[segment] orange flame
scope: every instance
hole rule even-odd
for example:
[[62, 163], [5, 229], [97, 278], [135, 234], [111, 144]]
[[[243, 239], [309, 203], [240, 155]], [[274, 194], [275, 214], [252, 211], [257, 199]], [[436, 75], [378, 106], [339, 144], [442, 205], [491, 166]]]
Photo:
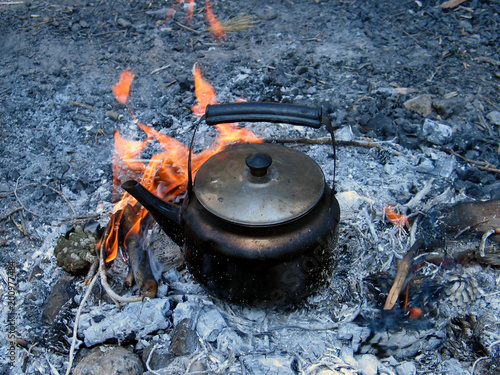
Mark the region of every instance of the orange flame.
[[129, 70], [125, 70], [121, 73], [119, 81], [113, 88], [113, 92], [117, 101], [121, 104], [126, 105], [129, 98], [131, 84], [134, 78], [134, 73]]
[[[115, 147], [113, 159], [113, 191], [118, 193], [121, 183], [129, 179], [139, 180], [144, 187], [165, 200], [171, 200], [187, 190], [188, 172], [188, 159], [189, 149], [181, 142], [137, 121], [138, 126], [146, 133], [146, 139], [142, 141], [124, 139], [116, 130], [115, 135]], [[213, 155], [235, 143], [257, 143], [263, 141], [248, 129], [238, 127], [237, 124], [220, 124], [216, 126], [220, 134], [212, 145], [203, 151], [192, 155], [192, 170], [194, 175], [205, 161]], [[138, 203], [130, 194], [124, 193], [121, 199], [115, 204], [108, 227], [112, 229], [106, 240], [105, 246], [107, 255], [106, 262], [114, 260], [120, 247], [118, 235], [124, 209], [128, 205], [133, 207]], [[195, 82], [195, 91], [198, 102], [192, 109], [197, 116], [203, 116], [207, 105], [217, 103], [215, 91], [211, 85], [203, 79], [200, 68], [195, 64], [193, 71]], [[157, 141], [163, 151], [152, 156], [146, 165], [140, 155], [152, 140]], [[135, 223], [129, 233], [125, 234], [125, 240], [130, 233], [139, 233], [141, 220], [149, 213], [141, 206], [135, 219]]]
[[201, 117], [205, 112], [207, 104], [217, 104], [216, 94], [214, 89], [210, 83], [204, 80], [199, 66], [195, 63], [193, 67], [193, 72], [195, 84], [195, 92], [198, 104], [192, 106], [192, 111], [197, 117]]
[[188, 0], [189, 4], [189, 5], [186, 18], [186, 23], [190, 23], [192, 21], [194, 10], [194, 0]]
[[206, 13], [207, 17], [210, 27], [210, 29], [215, 39], [219, 41], [223, 40], [227, 38], [223, 24], [220, 22], [213, 12], [210, 5], [208, 0], [206, 0]]

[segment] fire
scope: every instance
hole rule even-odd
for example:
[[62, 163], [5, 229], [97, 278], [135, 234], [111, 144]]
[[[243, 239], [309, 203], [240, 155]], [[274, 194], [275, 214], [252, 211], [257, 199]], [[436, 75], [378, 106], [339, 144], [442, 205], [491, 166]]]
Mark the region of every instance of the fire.
[[226, 39], [226, 35], [225, 30], [223, 25], [218, 19], [213, 12], [209, 3], [209, 0], [206, 0], [206, 13], [209, 24], [210, 25], [210, 29], [215, 39], [219, 41]]
[[[139, 180], [144, 187], [165, 200], [171, 200], [187, 191], [188, 173], [188, 147], [179, 141], [156, 130], [136, 120], [137, 125], [146, 133], [146, 139], [142, 141], [129, 140], [122, 137], [116, 129], [115, 134], [115, 147], [113, 159], [113, 190], [115, 194], [119, 192], [121, 184], [127, 180], [132, 179]], [[138, 201], [126, 192], [115, 205], [108, 226], [111, 233], [100, 241], [106, 241], [105, 246], [107, 252], [106, 263], [114, 260], [119, 250], [121, 237], [127, 238], [131, 233], [140, 234], [140, 224], [148, 213], [142, 206], [133, 212], [137, 212], [134, 217], [135, 224], [126, 226], [131, 228], [129, 233], [120, 234], [120, 224], [126, 206], [136, 207]], [[248, 129], [238, 127], [237, 124], [218, 124], [219, 135], [213, 144], [202, 152], [192, 154], [192, 170], [194, 175], [208, 158], [235, 143], [257, 143], [263, 141]], [[204, 80], [200, 68], [195, 64], [193, 68], [193, 73], [195, 81], [195, 92], [198, 102], [192, 109], [196, 116], [200, 117], [204, 114], [207, 104], [217, 104], [215, 91], [210, 83]], [[126, 70], [120, 77], [120, 82], [112, 88], [116, 98], [121, 104], [127, 104], [131, 85], [134, 76], [132, 72]], [[150, 143], [156, 140], [163, 151], [151, 157], [146, 166], [140, 155]]]
[[186, 22], [189, 23], [192, 21], [194, 10], [194, 0], [188, 0], [188, 9], [186, 18]]
[[131, 84], [134, 78], [134, 74], [131, 70], [126, 70], [121, 73], [119, 81], [113, 88], [113, 92], [117, 101], [121, 104], [126, 105], [129, 98]]

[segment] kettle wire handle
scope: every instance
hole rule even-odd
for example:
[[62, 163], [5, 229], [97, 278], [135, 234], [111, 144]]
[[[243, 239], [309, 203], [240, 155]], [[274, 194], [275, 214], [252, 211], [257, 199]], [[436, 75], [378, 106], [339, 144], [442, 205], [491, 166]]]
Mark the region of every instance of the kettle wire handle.
[[214, 125], [222, 123], [243, 122], [261, 122], [284, 123], [299, 125], [315, 128], [319, 128], [324, 124], [330, 134], [332, 141], [334, 164], [332, 190], [335, 194], [336, 156], [336, 148], [334, 132], [335, 130], [330, 120], [324, 115], [321, 107], [313, 107], [302, 105], [272, 102], [242, 102], [238, 103], [207, 105], [203, 118], [208, 125]]

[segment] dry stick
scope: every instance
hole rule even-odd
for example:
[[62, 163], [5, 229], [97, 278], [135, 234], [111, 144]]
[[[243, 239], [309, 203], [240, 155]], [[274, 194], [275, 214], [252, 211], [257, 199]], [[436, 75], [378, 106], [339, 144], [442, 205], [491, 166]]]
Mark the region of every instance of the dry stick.
[[453, 155], [469, 163], [474, 165], [479, 169], [487, 171], [496, 173], [500, 173], [500, 169], [497, 167], [493, 165], [494, 166], [486, 166], [490, 164], [488, 164], [484, 162], [480, 162], [469, 159], [464, 157], [450, 149], [445, 148], [441, 148], [442, 151], [449, 154]]
[[75, 101], [68, 101], [68, 103], [72, 104], [79, 107], [87, 109], [93, 112], [96, 112], [96, 109], [90, 106], [83, 103], [82, 103]]
[[408, 203], [404, 205], [409, 208], [414, 209], [420, 202], [431, 190], [435, 179], [431, 178], [421, 190], [408, 202]]
[[[76, 215], [76, 211], [71, 203], [62, 192], [55, 189], [45, 184], [28, 183], [20, 187], [18, 185], [19, 177], [16, 183], [14, 191], [0, 194], [0, 198], [4, 198], [9, 195], [14, 194], [18, 203], [22, 206], [13, 210], [8, 214], [1, 218], [0, 217], [0, 221], [4, 219], [17, 211], [24, 210], [33, 215], [39, 217], [61, 219], [66, 219], [71, 220], [71, 222], [82, 220], [86, 220], [95, 219], [99, 217], [99, 215]], [[37, 213], [27, 208], [20, 199], [17, 193], [21, 190], [34, 185], [40, 185], [49, 189], [53, 191], [64, 199], [69, 206], [71, 210], [74, 214], [74, 216], [69, 216], [47, 215]], [[62, 223], [58, 225], [66, 224]]]
[[0, 222], [7, 219], [8, 218], [13, 214], [22, 210], [24, 208], [22, 207], [18, 207], [14, 209], [13, 209], [6, 214], [4, 216], [0, 217]]
[[500, 229], [491, 229], [486, 232], [482, 236], [479, 248], [479, 252], [480, 256], [484, 258], [486, 254], [485, 255], [486, 240], [492, 235], [498, 233], [500, 233]]
[[200, 35], [202, 32], [195, 30], [185, 25], [178, 22], [179, 21], [174, 21], [177, 25], [189, 31], [198, 35]]
[[408, 252], [400, 262], [399, 261], [396, 277], [384, 305], [383, 310], [391, 310], [394, 306], [405, 283], [408, 274], [410, 269], [412, 259], [416, 251], [420, 249], [424, 245], [424, 241], [422, 239], [418, 239], [412, 246]]
[[99, 262], [99, 269], [100, 273], [101, 283], [104, 288], [109, 296], [118, 307], [121, 308], [120, 303], [138, 302], [143, 300], [143, 296], [127, 297], [123, 297], [119, 295], [115, 292], [113, 290], [110, 286], [107, 281], [106, 271], [104, 257], [104, 249], [106, 241], [104, 240], [109, 232], [106, 232], [100, 247]]
[[160, 375], [159, 373], [153, 370], [150, 366], [150, 362], [154, 351], [155, 351], [158, 344], [155, 344], [151, 350], [148, 356], [146, 363], [147, 370], [151, 373], [155, 375]]
[[74, 356], [73, 356], [76, 343], [76, 340], [79, 320], [83, 307], [98, 277], [97, 273], [92, 279], [82, 300], [76, 314], [74, 326], [73, 330], [73, 334], [71, 346], [69, 356], [69, 363], [67, 368], [66, 375], [69, 375], [71, 370], [72, 365]]

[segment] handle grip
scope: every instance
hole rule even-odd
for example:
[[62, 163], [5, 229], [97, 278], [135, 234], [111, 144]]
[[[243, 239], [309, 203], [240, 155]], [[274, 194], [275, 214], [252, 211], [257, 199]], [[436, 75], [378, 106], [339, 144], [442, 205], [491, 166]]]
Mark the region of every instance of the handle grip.
[[205, 115], [205, 120], [208, 125], [214, 125], [222, 123], [241, 122], [262, 122], [285, 123], [300, 125], [316, 128], [320, 128], [322, 124], [322, 108], [299, 105], [280, 103], [258, 102], [244, 102], [240, 103], [207, 105]]

